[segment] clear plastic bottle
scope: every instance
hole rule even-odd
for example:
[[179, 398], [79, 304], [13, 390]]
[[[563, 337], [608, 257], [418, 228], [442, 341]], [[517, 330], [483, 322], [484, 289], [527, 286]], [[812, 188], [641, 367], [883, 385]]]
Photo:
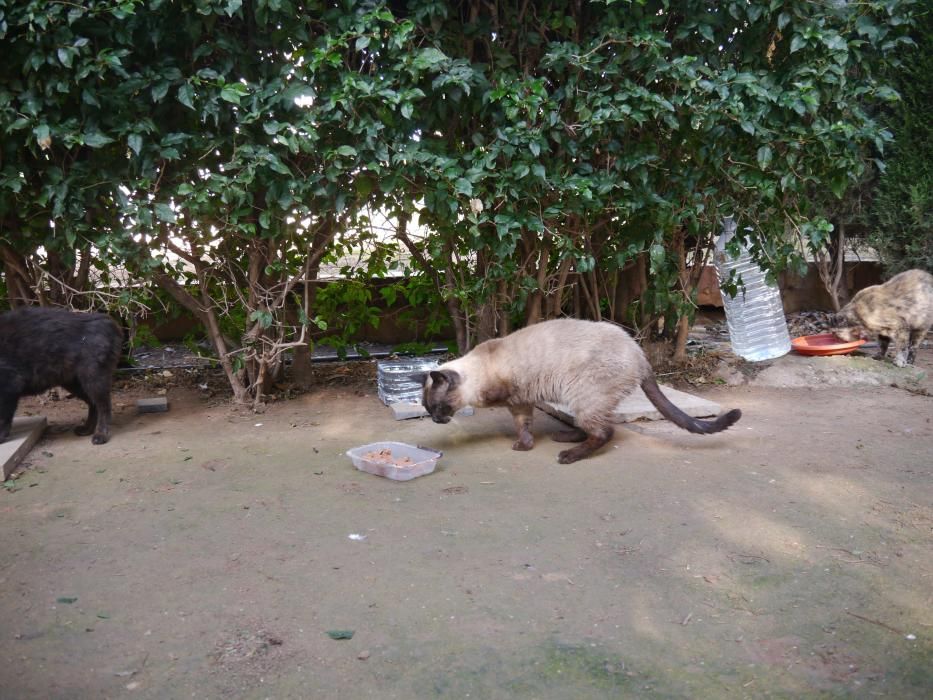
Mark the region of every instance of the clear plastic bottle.
[[736, 225], [732, 216], [724, 218], [722, 233], [716, 243], [714, 251], [714, 261], [720, 284], [729, 280], [731, 271], [735, 270], [744, 284], [744, 291], [741, 284], [734, 298], [722, 289], [722, 296], [733, 352], [749, 361], [762, 361], [786, 355], [792, 349], [779, 288], [774, 284], [769, 284], [763, 271], [743, 245], [738, 258], [733, 258], [726, 249], [726, 244], [736, 235]]
[[412, 357], [408, 358], [381, 360], [377, 362], [377, 391], [380, 399], [387, 405], [398, 402], [415, 403], [421, 403], [422, 385], [412, 378], [415, 373], [433, 370], [439, 363], [437, 358]]

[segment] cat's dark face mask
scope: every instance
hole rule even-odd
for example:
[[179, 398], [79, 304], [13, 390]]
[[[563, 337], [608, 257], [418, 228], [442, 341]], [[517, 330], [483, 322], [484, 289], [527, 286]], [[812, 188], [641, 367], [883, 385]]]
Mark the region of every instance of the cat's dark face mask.
[[414, 377], [424, 386], [422, 403], [434, 422], [441, 424], [448, 423], [458, 408], [457, 388], [461, 380], [460, 375], [452, 369], [419, 374]]

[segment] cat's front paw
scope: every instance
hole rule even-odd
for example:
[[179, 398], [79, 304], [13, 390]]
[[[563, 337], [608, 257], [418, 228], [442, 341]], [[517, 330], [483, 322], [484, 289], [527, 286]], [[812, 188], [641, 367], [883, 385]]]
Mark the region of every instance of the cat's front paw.
[[528, 451], [532, 449], [534, 445], [533, 439], [529, 437], [530, 438], [521, 438], [515, 441], [512, 446], [512, 449], [516, 451]]

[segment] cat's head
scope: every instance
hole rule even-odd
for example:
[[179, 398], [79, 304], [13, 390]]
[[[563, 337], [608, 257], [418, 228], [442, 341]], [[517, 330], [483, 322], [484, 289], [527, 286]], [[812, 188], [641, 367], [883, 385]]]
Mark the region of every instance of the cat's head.
[[460, 395], [461, 375], [453, 370], [446, 369], [420, 373], [412, 377], [423, 386], [422, 403], [434, 422], [443, 424], [449, 422], [454, 413], [464, 406]]
[[831, 316], [829, 320], [830, 330], [836, 337], [845, 342], [853, 342], [863, 338], [866, 334], [866, 330], [862, 325], [857, 315], [847, 306], [837, 313]]

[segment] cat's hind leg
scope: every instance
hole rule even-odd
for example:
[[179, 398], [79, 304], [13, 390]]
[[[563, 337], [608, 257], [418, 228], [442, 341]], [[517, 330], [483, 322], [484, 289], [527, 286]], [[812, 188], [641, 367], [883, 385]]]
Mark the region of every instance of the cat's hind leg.
[[612, 437], [614, 432], [612, 426], [599, 426], [590, 431], [586, 431], [586, 437], [580, 444], [574, 447], [560, 452], [558, 456], [558, 462], [562, 464], [567, 464], [575, 462], [588, 456], [608, 443]]
[[557, 442], [582, 442], [586, 439], [587, 435], [581, 428], [573, 428], [571, 429], [558, 431], [552, 435], [552, 439]]
[[907, 366], [908, 362], [910, 339], [910, 334], [906, 328], [899, 328], [891, 335], [891, 339], [893, 346], [893, 362], [896, 366], [901, 367]]
[[568, 464], [587, 457], [608, 443], [614, 432], [610, 418], [618, 401], [617, 397], [613, 396], [595, 397], [591, 395], [585, 403], [581, 401], [571, 404], [577, 428], [585, 437], [577, 446], [560, 452], [558, 456], [558, 462], [562, 464]]
[[907, 364], [914, 364], [916, 358], [916, 354], [922, 343], [922, 342], [928, 331], [925, 327], [920, 329], [912, 329], [909, 334], [909, 341], [907, 355]]
[[891, 339], [889, 336], [882, 334], [878, 335], [879, 351], [875, 354], [874, 359], [879, 360], [885, 360]]

